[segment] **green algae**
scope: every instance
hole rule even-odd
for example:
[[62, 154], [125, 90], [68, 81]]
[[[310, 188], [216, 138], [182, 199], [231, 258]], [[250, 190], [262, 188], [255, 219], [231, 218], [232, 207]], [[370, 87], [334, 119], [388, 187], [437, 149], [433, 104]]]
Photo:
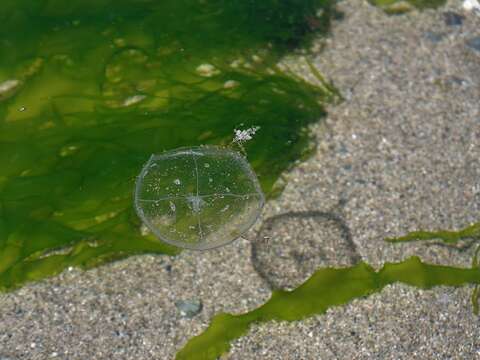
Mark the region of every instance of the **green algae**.
[[[237, 315], [222, 313], [213, 318], [209, 327], [201, 334], [191, 339], [176, 355], [176, 359], [181, 360], [189, 359], [202, 360], [214, 359], [229, 351], [231, 342], [247, 333], [249, 326], [274, 320], [281, 321], [294, 321], [325, 313], [331, 307], [345, 304], [355, 299], [364, 297], [380, 291], [386, 286], [397, 282], [423, 289], [429, 289], [436, 286], [452, 286], [456, 287], [468, 284], [475, 284], [471, 299], [474, 314], [479, 314], [480, 281], [480, 270], [479, 263], [480, 246], [478, 246], [473, 257], [471, 268], [458, 268], [424, 263], [416, 256], [398, 263], [387, 263], [378, 271], [362, 261], [354, 266], [343, 268], [320, 268], [304, 283], [292, 291], [274, 291], [270, 299], [262, 306], [248, 313]], [[480, 238], [480, 223], [476, 223], [456, 231], [441, 230], [437, 231], [415, 231], [401, 237], [385, 239], [387, 242], [396, 243], [433, 240], [438, 239], [450, 247], [464, 240], [471, 239], [475, 241]]]
[[[432, 231], [417, 231], [411, 232], [404, 236], [395, 238], [389, 238], [385, 240], [392, 243], [398, 243], [416, 241], [421, 241], [440, 240], [448, 246], [453, 246], [463, 240], [472, 240], [472, 243], [467, 244], [466, 248], [470, 247], [474, 243], [480, 241], [480, 223], [475, 223], [462, 229], [455, 231], [446, 230]], [[480, 288], [477, 284], [472, 293], [471, 300], [474, 314], [478, 315], [480, 310], [479, 306], [480, 292]], [[480, 250], [480, 245], [477, 245], [477, 248], [472, 259], [472, 268], [479, 268], [479, 262], [478, 257]]]
[[281, 173], [312, 150], [312, 140], [306, 128], [324, 116], [323, 104], [335, 95], [327, 85], [314, 86], [276, 67], [278, 60], [286, 53], [309, 42], [310, 34], [326, 32], [334, 12], [332, 0], [283, 1], [163, 0], [74, 0], [67, 2], [52, 0], [4, 0], [0, 9], [0, 213], [0, 290], [12, 289], [27, 281], [36, 280], [58, 273], [70, 266], [89, 267], [133, 254], [149, 252], [176, 254], [177, 248], [156, 242], [151, 235], [140, 236], [141, 224], [133, 212], [132, 192], [136, 176], [151, 154], [178, 147], [205, 144], [225, 145], [231, 142], [234, 128], [260, 126], [254, 140], [245, 145], [250, 162], [257, 173], [264, 191], [270, 195]]
[[431, 8], [433, 9], [442, 6], [446, 3], [446, 0], [368, 0], [371, 4], [379, 7], [389, 14], [402, 14], [410, 11], [414, 9], [424, 10]]
[[393, 243], [403, 242], [407, 242], [423, 240], [431, 240], [438, 239], [442, 241], [447, 244], [455, 244], [462, 240], [469, 239], [480, 239], [480, 223], [476, 223], [471, 225], [457, 231], [442, 230], [436, 231], [414, 231], [407, 234], [407, 235], [395, 238], [387, 238], [385, 241]]
[[[69, 266], [90, 267], [133, 254], [149, 252], [176, 254], [178, 249], [153, 241], [152, 236], [140, 236], [140, 224], [132, 209], [132, 189], [136, 175], [150, 154], [177, 147], [204, 144], [228, 144], [234, 128], [261, 126], [255, 141], [247, 145], [249, 158], [266, 192], [272, 194], [279, 175], [312, 148], [307, 126], [324, 116], [323, 103], [330, 100], [336, 91], [316, 74], [323, 86], [313, 86], [274, 66], [282, 55], [305, 42], [312, 31], [326, 32], [333, 12], [333, 1], [208, 1], [90, 0], [63, 2], [55, 0], [4, 0], [0, 9], [0, 171], [0, 290], [11, 289], [24, 283], [58, 273]], [[218, 314], [206, 332], [190, 341], [177, 355], [177, 359], [213, 359], [229, 350], [231, 341], [245, 334], [251, 324], [274, 320], [293, 321], [324, 312], [329, 308], [380, 291], [388, 284], [399, 282], [426, 289], [439, 285], [460, 286], [467, 283], [480, 284], [477, 252], [470, 270], [425, 264], [415, 257], [397, 264], [387, 264], [378, 272], [363, 262], [345, 269], [321, 268], [302, 285], [291, 292], [275, 291], [269, 301], [260, 308], [242, 315]], [[457, 232], [416, 232], [390, 242], [437, 238], [451, 244], [478, 233], [478, 227]], [[374, 4], [392, 13], [415, 7], [421, 9], [441, 6], [445, 0], [416, 1], [372, 0]], [[478, 300], [479, 291], [477, 286], [471, 298]], [[478, 302], [474, 300], [474, 310], [478, 312]]]
[[[480, 297], [480, 286], [478, 285], [477, 284], [472, 292], [471, 299], [474, 314], [479, 315], [480, 309], [479, 303]], [[478, 246], [475, 252], [474, 256], [472, 260], [472, 268], [480, 268], [479, 262], [478, 258], [480, 250], [480, 246]]]
[[346, 268], [323, 268], [318, 270], [304, 283], [292, 291], [274, 291], [270, 299], [262, 306], [250, 312], [238, 315], [223, 313], [217, 315], [213, 318], [209, 327], [201, 334], [191, 339], [176, 355], [176, 360], [184, 360], [188, 359], [203, 360], [214, 359], [229, 351], [231, 342], [246, 333], [252, 324], [258, 324], [274, 320], [281, 321], [292, 321], [301, 320], [313, 315], [322, 314], [332, 307], [345, 304], [354, 299], [363, 297], [380, 291], [386, 286], [397, 282], [423, 289], [429, 289], [436, 286], [461, 286], [467, 284], [480, 284], [480, 270], [477, 266], [470, 268], [457, 268], [423, 263], [418, 257], [413, 257], [401, 262], [385, 264], [380, 270], [376, 271], [366, 263], [361, 262], [354, 266]]

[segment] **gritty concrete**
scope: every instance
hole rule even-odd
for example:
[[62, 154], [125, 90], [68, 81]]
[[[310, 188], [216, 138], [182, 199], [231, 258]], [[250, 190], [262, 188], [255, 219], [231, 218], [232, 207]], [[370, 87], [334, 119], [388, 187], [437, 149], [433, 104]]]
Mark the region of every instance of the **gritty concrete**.
[[[351, 253], [377, 267], [388, 261], [398, 261], [414, 254], [431, 263], [469, 266], [474, 247], [463, 250], [419, 243], [396, 245], [385, 243], [383, 239], [419, 229], [460, 228], [480, 220], [480, 54], [466, 44], [480, 35], [480, 16], [462, 11], [460, 1], [451, 1], [443, 8], [390, 17], [361, 0], [345, 0], [338, 5], [345, 17], [334, 24], [330, 38], [324, 41], [325, 49], [314, 60], [321, 72], [334, 82], [346, 99], [343, 103], [330, 107], [327, 121], [313, 128], [319, 143], [316, 154], [287, 174], [288, 185], [280, 198], [268, 203], [263, 215], [266, 224], [272, 216], [291, 211], [315, 211], [334, 215], [337, 220], [312, 218], [310, 225], [290, 219], [287, 226], [274, 227], [270, 236], [260, 222], [245, 238], [222, 248], [206, 252], [185, 251], [177, 257], [157, 256], [134, 257], [85, 272], [70, 270], [57, 277], [26, 286], [16, 292], [0, 295], [0, 359], [171, 359], [189, 338], [205, 329], [213, 315], [221, 311], [240, 313], [255, 308], [267, 300], [271, 292], [268, 282], [287, 287], [301, 280], [319, 264], [338, 265], [353, 259]], [[457, 289], [443, 287], [424, 291], [394, 284], [381, 292], [304, 321], [253, 326], [248, 335], [236, 341], [227, 359], [480, 359], [480, 320], [472, 312], [470, 301], [471, 286]], [[262, 276], [257, 273], [251, 257], [252, 241], [258, 243], [264, 265], [269, 257], [279, 265]], [[191, 319], [181, 315], [175, 302], [201, 300], [202, 311]], [[298, 265], [322, 239], [311, 232], [323, 234], [322, 258], [308, 258], [306, 269]], [[453, 11], [465, 17], [460, 25], [451, 26], [445, 20], [445, 11]], [[275, 245], [274, 240], [291, 235], [291, 253]], [[340, 223], [347, 226], [353, 245], [339, 244], [346, 236]], [[335, 249], [343, 247], [346, 257], [335, 257]], [[284, 263], [275, 258], [277, 252], [286, 258]], [[291, 282], [281, 283], [282, 271]]]

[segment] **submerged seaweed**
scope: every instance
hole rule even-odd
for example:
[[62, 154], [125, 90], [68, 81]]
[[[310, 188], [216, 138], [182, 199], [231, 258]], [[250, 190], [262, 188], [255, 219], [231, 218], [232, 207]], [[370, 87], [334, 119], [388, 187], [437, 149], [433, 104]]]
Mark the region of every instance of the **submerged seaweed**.
[[264, 323], [272, 320], [285, 321], [291, 321], [300, 320], [313, 315], [325, 313], [330, 307], [345, 304], [354, 299], [359, 298], [381, 291], [385, 286], [398, 282], [423, 289], [429, 289], [435, 286], [460, 286], [466, 284], [480, 284], [480, 270], [477, 266], [466, 269], [426, 264], [415, 256], [402, 262], [386, 264], [378, 271], [362, 261], [355, 266], [344, 268], [323, 268], [316, 271], [307, 281], [297, 288], [291, 291], [274, 291], [270, 299], [262, 306], [250, 312], [238, 315], [222, 313], [215, 316], [206, 331], [190, 340], [176, 355], [177, 360], [193, 359], [200, 360], [215, 359], [230, 349], [230, 343], [245, 334], [250, 326], [254, 323]]
[[[464, 249], [469, 248], [480, 240], [480, 223], [475, 223], [457, 231], [442, 230], [436, 231], [415, 231], [401, 237], [395, 238], [389, 238], [385, 240], [392, 243], [410, 242], [413, 241], [421, 241], [440, 240], [448, 246], [453, 247], [462, 241], [469, 240], [472, 242], [466, 244], [461, 247], [455, 247], [458, 249]], [[471, 299], [474, 313], [478, 315], [480, 310], [479, 305], [480, 293], [480, 289], [479, 285], [476, 285], [472, 293]], [[478, 245], [472, 260], [472, 268], [476, 268], [479, 269], [479, 263], [478, 256], [480, 252], [480, 244]]]
[[453, 245], [463, 240], [471, 239], [474, 240], [480, 240], [480, 223], [476, 223], [471, 225], [457, 231], [442, 230], [436, 231], [414, 231], [407, 234], [407, 235], [395, 238], [387, 238], [386, 241], [391, 243], [406, 242], [416, 241], [423, 240], [431, 240], [438, 239], [444, 242], [444, 243]]
[[414, 9], [424, 10], [430, 8], [436, 8], [445, 4], [447, 0], [369, 0], [370, 3], [383, 9], [386, 13], [393, 14], [400, 14], [405, 13]]
[[[264, 191], [271, 194], [279, 175], [312, 148], [307, 126], [325, 115], [323, 106], [336, 92], [316, 73], [323, 86], [314, 86], [275, 66], [281, 56], [306, 40], [311, 31], [326, 32], [333, 10], [333, 0], [236, 1], [206, 0], [119, 0], [76, 0], [65, 2], [54, 0], [4, 0], [0, 9], [0, 164], [0, 290], [11, 289], [25, 282], [57, 273], [70, 266], [89, 267], [132, 254], [150, 252], [174, 254], [177, 249], [140, 235], [140, 222], [133, 212], [132, 191], [136, 175], [150, 154], [182, 146], [229, 143], [235, 129], [260, 127], [254, 141], [246, 145], [251, 163], [258, 175]], [[329, 308], [382, 290], [386, 285], [398, 282], [425, 289], [440, 285], [457, 286], [480, 283], [478, 249], [470, 269], [425, 264], [417, 258], [386, 265], [378, 271], [363, 262], [343, 269], [320, 268], [302, 285], [292, 291], [275, 291], [269, 301], [256, 310], [240, 315], [218, 314], [206, 332], [192, 339], [177, 355], [177, 359], [214, 359], [229, 349], [231, 341], [243, 335], [251, 324], [277, 320], [293, 321], [324, 312]], [[441, 239], [450, 244], [466, 238], [478, 238], [479, 224], [456, 232], [416, 232], [392, 241]], [[405, 3], [421, 8], [439, 6], [444, 0], [411, 1]], [[371, 0], [383, 8], [399, 2], [392, 0]], [[472, 296], [477, 313], [478, 286]]]
[[[274, 320], [281, 321], [294, 321], [325, 313], [329, 308], [345, 304], [355, 299], [360, 298], [379, 292], [386, 286], [397, 282], [423, 289], [429, 289], [436, 286], [452, 286], [456, 287], [468, 284], [475, 284], [471, 298], [474, 313], [479, 315], [480, 279], [479, 244], [473, 256], [471, 268], [458, 268], [424, 263], [416, 256], [398, 263], [387, 263], [377, 272], [369, 265], [361, 261], [354, 266], [342, 268], [327, 267], [318, 269], [308, 280], [298, 287], [290, 291], [279, 290], [262, 268], [256, 271], [275, 289], [267, 302], [255, 310], [239, 315], [221, 313], [215, 316], [206, 330], [188, 341], [186, 345], [177, 353], [176, 359], [187, 359], [204, 360], [215, 359], [229, 351], [231, 342], [246, 334], [250, 326]], [[415, 231], [397, 238], [388, 238], [384, 241], [392, 243], [419, 241], [439, 240], [445, 245], [462, 251], [477, 243], [480, 238], [480, 223], [476, 223], [456, 231], [447, 230], [431, 231]], [[301, 213], [286, 213], [266, 220], [263, 225], [270, 231], [274, 222], [279, 218], [284, 222], [290, 217], [295, 219], [322, 217], [335, 218], [332, 214], [319, 212], [305, 212]], [[256, 254], [258, 245], [252, 244], [254, 265], [257, 261]], [[343, 235], [348, 239], [349, 231], [347, 227]], [[459, 245], [466, 240], [472, 241], [462, 246]], [[266, 234], [260, 230], [259, 239]]]
[[[429, 289], [436, 286], [461, 286], [467, 284], [475, 284], [472, 298], [473, 312], [479, 314], [480, 278], [480, 264], [478, 258], [480, 250], [478, 245], [470, 268], [458, 268], [424, 263], [416, 256], [398, 263], [387, 263], [377, 272], [369, 265], [361, 261], [354, 266], [342, 268], [320, 268], [304, 283], [291, 291], [275, 290], [270, 298], [264, 305], [250, 312], [238, 315], [220, 313], [213, 318], [209, 327], [201, 334], [191, 339], [177, 354], [176, 359], [188, 359], [203, 360], [214, 359], [229, 351], [231, 342], [244, 335], [252, 324], [268, 322], [272, 320], [285, 321], [301, 320], [311, 316], [325, 313], [331, 307], [345, 304], [355, 299], [379, 292], [386, 286], [397, 282], [423, 289]], [[469, 239], [477, 242], [480, 237], [480, 223], [476, 223], [458, 231], [415, 231], [401, 237], [385, 239], [393, 243], [421, 240], [430, 240], [439, 239], [448, 246], [453, 246], [461, 241]], [[303, 213], [284, 214], [266, 221], [268, 225], [277, 218], [298, 217], [326, 216], [322, 213], [309, 212]]]
[[70, 266], [88, 267], [135, 253], [154, 252], [173, 254], [177, 249], [140, 235], [140, 224], [132, 209], [132, 193], [136, 175], [151, 154], [178, 147], [205, 144], [223, 145], [231, 141], [234, 129], [260, 126], [254, 142], [246, 144], [250, 162], [257, 173], [264, 191], [270, 195], [278, 175], [311, 150], [311, 139], [306, 127], [324, 116], [323, 104], [333, 96], [330, 86], [313, 86], [275, 66], [283, 54], [308, 40], [310, 33], [327, 31], [333, 11], [333, 0], [244, 1], [202, 0], [115, 0], [74, 0], [66, 2], [54, 0], [4, 0], [0, 9], [0, 174], [0, 289], [11, 289], [25, 282], [57, 273]]

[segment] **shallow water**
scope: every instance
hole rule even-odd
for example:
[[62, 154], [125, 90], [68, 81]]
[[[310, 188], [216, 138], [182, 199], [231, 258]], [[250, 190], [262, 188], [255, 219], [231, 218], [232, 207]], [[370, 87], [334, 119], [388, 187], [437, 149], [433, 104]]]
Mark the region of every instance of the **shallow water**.
[[305, 127], [324, 116], [323, 104], [331, 94], [328, 90], [310, 85], [277, 67], [276, 63], [283, 54], [307, 43], [311, 33], [326, 31], [333, 12], [330, 1], [264, 1], [260, 2], [191, 0], [177, 1], [134, 0], [112, 1], [5, 0], [0, 10], [0, 206], [0, 289], [6, 289], [59, 272], [69, 266], [89, 267], [134, 253], [148, 252], [175, 253], [177, 249], [141, 235], [139, 220], [133, 212], [132, 195], [135, 178], [151, 154], [178, 147], [205, 144], [225, 145], [231, 141], [235, 129], [259, 126], [255, 139], [246, 144], [249, 160], [258, 175], [264, 191], [270, 195], [278, 176], [294, 162], [311, 150], [311, 140]]
[[[310, 143], [306, 126], [323, 116], [323, 103], [331, 94], [301, 81], [274, 66], [281, 56], [306, 42], [310, 33], [324, 31], [332, 14], [329, 3], [317, 1], [267, 1], [260, 4], [243, 1], [133, 1], [108, 1], [4, 1], [0, 12], [0, 162], [0, 289], [11, 289], [28, 280], [40, 279], [70, 266], [91, 266], [139, 252], [176, 253], [176, 249], [140, 235], [140, 222], [132, 212], [132, 194], [135, 177], [150, 154], [182, 146], [230, 143], [235, 129], [259, 126], [258, 134], [246, 146], [250, 161], [259, 175], [264, 190], [270, 195], [278, 175], [308, 151]], [[243, 315], [217, 315], [206, 332], [188, 343], [177, 357], [199, 358], [206, 352], [212, 359], [228, 350], [230, 341], [245, 333], [251, 323], [272, 320], [295, 320], [323, 312], [330, 307], [379, 291], [387, 284], [398, 281], [422, 288], [438, 285], [458, 286], [466, 283], [479, 284], [478, 262], [475, 256], [471, 269], [458, 269], [426, 264], [415, 258], [397, 264], [388, 264], [378, 273], [362, 262], [347, 269], [319, 269], [309, 280], [292, 292], [278, 291], [264, 306]], [[395, 241], [441, 239], [450, 244], [464, 237], [478, 240], [478, 224], [457, 232], [415, 232]], [[439, 4], [443, 1], [412, 1], [407, 2], [416, 5]], [[318, 18], [315, 8], [323, 4], [325, 11]], [[474, 307], [479, 295], [478, 286], [472, 296]], [[371, 0], [379, 5], [396, 3]]]

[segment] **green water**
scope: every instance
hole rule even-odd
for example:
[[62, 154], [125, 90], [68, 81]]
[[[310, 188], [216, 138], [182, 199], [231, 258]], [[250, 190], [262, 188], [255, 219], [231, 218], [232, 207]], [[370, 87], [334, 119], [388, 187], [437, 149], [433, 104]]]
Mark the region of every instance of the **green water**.
[[227, 145], [232, 139], [234, 129], [260, 126], [255, 138], [246, 145], [249, 160], [258, 175], [264, 191], [270, 195], [281, 173], [313, 148], [306, 126], [324, 117], [323, 104], [331, 98], [333, 89], [328, 86], [312, 86], [275, 66], [281, 56], [307, 43], [311, 34], [326, 32], [333, 12], [331, 0], [274, 0], [256, 1], [234, 0], [88, 0], [2, 0], [0, 14], [0, 289], [11, 289], [25, 282], [58, 273], [68, 266], [88, 267], [136, 253], [152, 252], [174, 254], [179, 250], [140, 235], [140, 222], [131, 209], [134, 179], [151, 154], [178, 147], [202, 144]]

